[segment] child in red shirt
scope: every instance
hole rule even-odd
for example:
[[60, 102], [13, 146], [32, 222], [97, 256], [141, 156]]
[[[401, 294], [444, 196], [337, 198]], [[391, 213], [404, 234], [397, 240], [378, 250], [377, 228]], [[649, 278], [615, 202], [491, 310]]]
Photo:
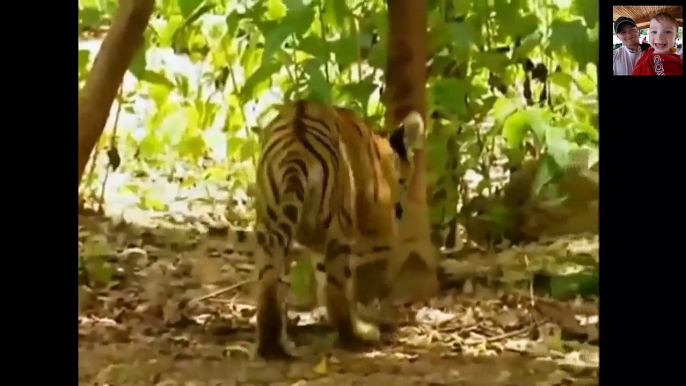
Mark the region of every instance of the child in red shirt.
[[683, 75], [683, 65], [682, 56], [675, 54], [676, 50], [673, 48], [677, 36], [678, 24], [675, 18], [670, 13], [659, 13], [652, 18], [650, 24], [650, 43], [651, 47], [645, 51], [635, 65], [632, 75]]

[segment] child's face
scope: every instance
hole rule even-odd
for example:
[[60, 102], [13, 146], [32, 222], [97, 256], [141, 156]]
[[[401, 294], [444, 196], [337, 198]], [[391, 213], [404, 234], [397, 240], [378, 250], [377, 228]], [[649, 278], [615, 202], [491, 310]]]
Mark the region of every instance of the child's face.
[[650, 23], [650, 46], [655, 49], [655, 53], [669, 53], [675, 42], [677, 33], [676, 32], [676, 26], [668, 20], [660, 22], [654, 19], [652, 19]]

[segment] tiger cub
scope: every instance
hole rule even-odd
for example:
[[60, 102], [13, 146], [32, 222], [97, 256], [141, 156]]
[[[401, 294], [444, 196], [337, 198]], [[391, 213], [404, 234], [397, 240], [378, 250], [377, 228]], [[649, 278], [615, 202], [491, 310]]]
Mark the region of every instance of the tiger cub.
[[312, 101], [301, 100], [277, 107], [278, 115], [267, 126], [256, 174], [257, 195], [256, 200], [257, 219], [254, 233], [230, 230], [227, 238], [237, 247], [241, 244], [254, 246], [258, 282], [256, 353], [265, 359], [290, 357], [294, 355], [294, 345], [286, 334], [286, 302], [289, 246], [296, 241], [314, 252], [319, 298], [324, 301], [329, 322], [335, 327], [342, 342], [377, 340], [380, 335], [378, 327], [361, 319], [355, 310], [356, 301], [362, 294], [360, 289], [370, 285], [388, 289], [391, 281], [387, 273], [374, 282], [356, 283], [357, 269], [372, 264], [386, 266], [398, 243], [397, 222], [402, 216], [407, 186], [413, 172], [413, 151], [423, 147], [425, 132], [423, 119], [417, 112], [411, 112], [390, 136], [375, 133], [351, 110]]

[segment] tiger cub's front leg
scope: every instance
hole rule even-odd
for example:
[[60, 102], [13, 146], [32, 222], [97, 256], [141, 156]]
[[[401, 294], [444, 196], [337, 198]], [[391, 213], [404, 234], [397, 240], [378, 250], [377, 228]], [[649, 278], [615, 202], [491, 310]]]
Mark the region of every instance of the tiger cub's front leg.
[[287, 274], [286, 267], [286, 258], [288, 242], [275, 233], [271, 234], [263, 229], [257, 232], [257, 239], [259, 246], [256, 257], [256, 267], [258, 274], [257, 324], [256, 353], [264, 359], [287, 359], [295, 356], [295, 345], [289, 338], [287, 334], [287, 319], [286, 298], [289, 288], [285, 279]]

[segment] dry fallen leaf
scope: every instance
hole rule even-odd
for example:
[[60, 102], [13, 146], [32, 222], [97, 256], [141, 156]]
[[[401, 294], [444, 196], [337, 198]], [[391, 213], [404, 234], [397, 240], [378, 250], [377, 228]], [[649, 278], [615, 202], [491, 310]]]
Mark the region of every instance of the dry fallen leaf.
[[562, 332], [560, 327], [553, 324], [549, 323], [542, 326], [539, 329], [541, 337], [540, 341], [550, 350], [563, 351], [561, 335]]
[[324, 376], [328, 374], [329, 370], [328, 360], [328, 356], [324, 356], [320, 362], [313, 368], [313, 371], [317, 374]]

